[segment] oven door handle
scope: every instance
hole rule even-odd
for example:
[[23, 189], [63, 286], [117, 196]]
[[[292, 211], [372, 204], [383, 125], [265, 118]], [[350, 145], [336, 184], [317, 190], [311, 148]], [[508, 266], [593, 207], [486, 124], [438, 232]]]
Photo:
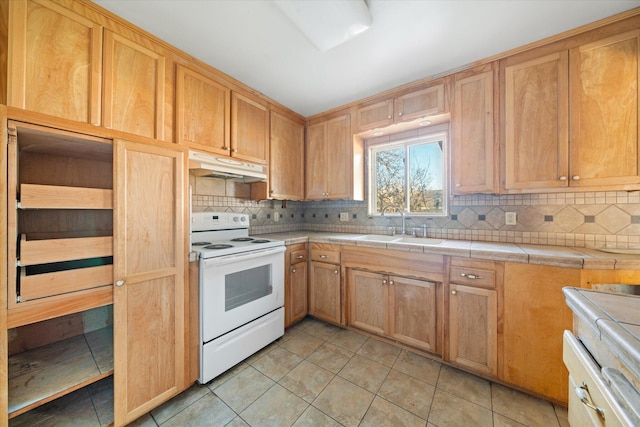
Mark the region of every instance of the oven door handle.
[[218, 266], [243, 261], [249, 259], [260, 258], [285, 252], [286, 248], [282, 245], [277, 247], [264, 249], [227, 255], [218, 257], [203, 259], [204, 266]]

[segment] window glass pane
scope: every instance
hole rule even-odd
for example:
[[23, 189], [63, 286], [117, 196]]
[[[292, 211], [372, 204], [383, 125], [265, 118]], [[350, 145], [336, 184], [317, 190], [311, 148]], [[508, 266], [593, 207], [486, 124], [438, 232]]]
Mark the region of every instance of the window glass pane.
[[225, 312], [229, 311], [271, 294], [272, 293], [271, 278], [271, 265], [269, 264], [225, 275]]
[[409, 161], [410, 165], [409, 180], [409, 211], [416, 213], [442, 213], [444, 208], [443, 197], [443, 141], [429, 142], [431, 143], [416, 144], [409, 146]]
[[376, 211], [380, 211], [389, 204], [404, 207], [406, 195], [405, 190], [405, 177], [406, 173], [405, 164], [405, 150], [403, 146], [400, 147], [377, 151], [375, 157], [375, 176], [377, 193], [376, 198]]

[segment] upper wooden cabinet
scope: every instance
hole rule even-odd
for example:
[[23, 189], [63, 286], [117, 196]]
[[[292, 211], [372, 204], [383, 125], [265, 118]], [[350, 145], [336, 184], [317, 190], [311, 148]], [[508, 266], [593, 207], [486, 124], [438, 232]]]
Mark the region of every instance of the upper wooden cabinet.
[[103, 27], [79, 15], [52, 2], [35, 0], [8, 2], [9, 24], [7, 82], [7, 105], [67, 119], [97, 125], [101, 124], [102, 45]]
[[570, 185], [578, 187], [611, 186], [622, 187], [629, 185], [636, 189], [640, 183], [640, 154], [638, 141], [639, 87], [639, 71], [640, 29], [600, 40], [569, 50], [570, 108], [570, 160], [569, 169]]
[[269, 197], [275, 199], [304, 200], [304, 124], [300, 122], [275, 111], [271, 111], [270, 135], [269, 192]]
[[305, 171], [306, 175], [306, 200], [335, 199], [348, 199], [363, 200], [363, 145], [361, 141], [353, 138], [351, 131], [351, 119], [349, 113], [310, 125], [307, 130]]
[[176, 134], [178, 143], [197, 149], [223, 155], [228, 155], [228, 149], [230, 145], [230, 108], [231, 90], [222, 84], [184, 66], [178, 64], [176, 68]]
[[359, 107], [356, 111], [357, 123], [356, 122], [357, 132], [361, 132], [377, 128], [383, 128], [392, 124], [411, 120], [431, 115], [440, 113], [444, 111], [444, 84], [438, 84], [427, 88], [403, 94], [395, 97], [382, 100]]
[[230, 155], [246, 161], [264, 164], [268, 164], [269, 146], [269, 111], [268, 107], [259, 101], [237, 92], [232, 92], [231, 97], [231, 134]]
[[[103, 110], [103, 123], [104, 127], [156, 139], [164, 140], [165, 96], [165, 71], [166, 59], [163, 52], [149, 41], [143, 40], [145, 46], [124, 36], [105, 29], [104, 51]], [[173, 136], [167, 136], [170, 140]]]
[[451, 120], [452, 182], [452, 194], [483, 193], [498, 193], [497, 176], [497, 142], [495, 136], [494, 128], [498, 110], [497, 105], [498, 97], [495, 93], [497, 86], [497, 64], [493, 63], [480, 69], [456, 74], [454, 84], [454, 96]]
[[505, 141], [505, 189], [509, 192], [530, 192], [569, 188], [585, 190], [628, 190], [640, 188], [640, 152], [638, 144], [638, 129], [639, 67], [640, 31], [636, 30], [611, 36], [554, 53], [520, 62], [511, 58], [504, 61]]

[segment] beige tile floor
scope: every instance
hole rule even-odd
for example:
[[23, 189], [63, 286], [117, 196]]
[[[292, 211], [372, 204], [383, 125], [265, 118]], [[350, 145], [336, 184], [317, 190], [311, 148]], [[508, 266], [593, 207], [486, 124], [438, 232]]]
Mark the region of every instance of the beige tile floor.
[[[426, 358], [350, 331], [307, 318], [286, 332], [284, 337], [205, 385], [195, 385], [132, 424], [139, 426], [374, 426], [482, 427], [531, 426], [568, 426], [567, 409], [474, 376]], [[11, 420], [10, 426], [98, 426], [110, 424], [113, 419], [112, 379], [106, 379]]]

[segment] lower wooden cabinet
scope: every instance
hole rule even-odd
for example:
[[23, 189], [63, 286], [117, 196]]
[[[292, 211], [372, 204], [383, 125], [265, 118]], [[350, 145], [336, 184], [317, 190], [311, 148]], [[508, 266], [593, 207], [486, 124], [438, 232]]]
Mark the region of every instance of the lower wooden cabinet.
[[340, 266], [336, 265], [319, 262], [311, 262], [309, 265], [309, 314], [323, 320], [336, 324], [341, 324], [341, 283]]
[[355, 327], [380, 335], [386, 336], [398, 341], [426, 351], [434, 353], [438, 352], [437, 343], [436, 297], [437, 283], [353, 269], [347, 269], [347, 286], [349, 297], [348, 324]]
[[498, 371], [498, 303], [502, 288], [502, 278], [503, 264], [499, 262], [471, 260], [458, 258], [452, 258], [449, 270], [448, 303], [448, 321], [447, 328], [448, 346], [445, 356], [447, 360], [464, 368], [488, 376], [497, 377]]
[[303, 243], [301, 244], [295, 244], [287, 247], [287, 252], [285, 260], [286, 265], [285, 286], [285, 327], [291, 326], [306, 316], [308, 311], [308, 297], [307, 276], [308, 272], [307, 263], [307, 245]]

